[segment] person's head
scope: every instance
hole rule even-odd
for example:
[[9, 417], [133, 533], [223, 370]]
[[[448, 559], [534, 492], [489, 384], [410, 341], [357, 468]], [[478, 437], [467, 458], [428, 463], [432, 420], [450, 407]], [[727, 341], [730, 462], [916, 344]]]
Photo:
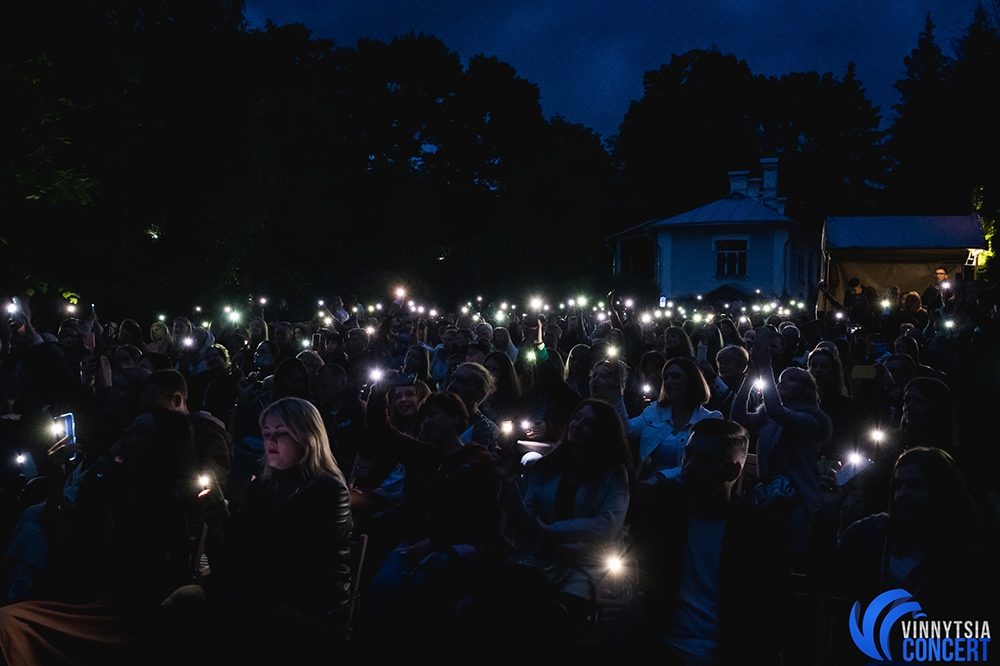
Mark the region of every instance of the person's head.
[[431, 392], [427, 384], [419, 380], [414, 380], [413, 384], [393, 387], [389, 397], [390, 419], [410, 419], [417, 416], [422, 405]]
[[842, 365], [838, 356], [828, 348], [818, 346], [809, 355], [807, 363], [807, 371], [811, 374], [815, 381], [820, 394], [825, 396], [836, 395], [848, 395], [844, 379], [844, 373]]
[[779, 377], [777, 388], [780, 399], [785, 406], [818, 406], [820, 401], [818, 386], [815, 379], [806, 369], [791, 367], [784, 370]]
[[922, 307], [921, 297], [916, 291], [907, 292], [903, 297], [903, 308], [908, 313], [914, 313], [919, 311]]
[[349, 381], [347, 373], [344, 367], [338, 364], [332, 363], [321, 366], [317, 371], [313, 389], [314, 396], [318, 405], [322, 406], [341, 397], [348, 386]]
[[664, 331], [664, 353], [667, 358], [681, 357], [693, 359], [695, 355], [693, 349], [690, 339], [684, 329], [680, 327], [671, 325]]
[[446, 443], [455, 439], [468, 428], [469, 414], [461, 398], [455, 394], [447, 391], [433, 393], [426, 398], [420, 409], [421, 422], [419, 432], [419, 439], [434, 444]]
[[287, 397], [295, 397], [308, 400], [310, 387], [310, 375], [304, 363], [297, 359], [286, 359], [279, 364], [274, 373], [274, 383], [273, 394], [276, 399]]
[[663, 367], [666, 363], [666, 359], [661, 352], [653, 350], [647, 352], [641, 357], [639, 365], [639, 380], [643, 383], [648, 383], [656, 388], [654, 395], [658, 395], [659, 391], [659, 387], [662, 380], [662, 371]]
[[902, 389], [917, 375], [917, 366], [915, 361], [909, 356], [905, 354], [892, 354], [882, 363], [896, 386]]
[[894, 354], [904, 354], [910, 357], [919, 365], [920, 359], [920, 350], [919, 343], [912, 337], [903, 336], [896, 339], [893, 346]]
[[947, 450], [954, 445], [954, 416], [952, 396], [949, 388], [945, 383], [937, 379], [925, 377], [916, 377], [906, 384], [903, 397], [901, 429], [913, 439], [935, 445]]
[[175, 343], [178, 343], [192, 334], [193, 326], [190, 320], [186, 317], [181, 316], [174, 319], [172, 323], [171, 336]]
[[718, 320], [718, 326], [724, 345], [730, 345], [743, 346], [743, 341], [737, 328], [733, 321], [727, 318], [722, 318]]
[[544, 328], [543, 339], [543, 343], [549, 348], [554, 350], [558, 348], [562, 333], [562, 329], [556, 324], [549, 324]]
[[493, 377], [484, 366], [474, 363], [463, 363], [456, 368], [447, 386], [448, 391], [455, 394], [463, 401], [468, 411], [474, 413], [478, 407], [495, 389]]
[[863, 289], [860, 280], [856, 278], [853, 278], [848, 281], [847, 286], [847, 292], [852, 295], [858, 295], [862, 293]]
[[402, 369], [403, 375], [415, 375], [419, 378], [424, 378], [428, 376], [430, 364], [427, 349], [419, 345], [411, 345], [407, 350], [405, 354]]
[[249, 323], [247, 329], [248, 336], [251, 343], [257, 343], [268, 339], [268, 328], [264, 319], [260, 317], [254, 317]]
[[509, 357], [503, 351], [492, 351], [485, 359], [484, 366], [493, 377], [496, 388], [495, 395], [502, 400], [516, 399], [520, 393], [516, 371]]
[[143, 355], [140, 349], [132, 345], [128, 344], [119, 347], [115, 353], [116, 361], [120, 368], [134, 367], [138, 367]]
[[948, 272], [946, 268], [942, 267], [938, 267], [934, 273], [935, 278], [938, 283], [948, 280]]
[[478, 340], [469, 344], [466, 349], [466, 354], [465, 361], [468, 363], [483, 364], [487, 356], [491, 351], [490, 346], [486, 343]]
[[114, 374], [111, 387], [108, 393], [107, 402], [108, 409], [120, 419], [127, 422], [141, 412], [141, 395], [144, 381], [151, 373], [141, 368], [125, 368]]
[[677, 405], [694, 409], [707, 403], [710, 397], [710, 392], [706, 381], [702, 373], [691, 359], [678, 357], [669, 359], [664, 366], [661, 377], [662, 383], [659, 402], [662, 407]]
[[728, 345], [717, 352], [716, 359], [719, 374], [729, 387], [736, 388], [740, 384], [749, 364], [749, 355], [745, 348], [735, 345]]
[[148, 375], [144, 381], [141, 393], [142, 408], [147, 411], [157, 407], [185, 414], [189, 411], [187, 407], [188, 389], [187, 383], [182, 374], [174, 370], [159, 370]]
[[290, 322], [282, 321], [277, 324], [274, 329], [274, 335], [273, 339], [279, 348], [283, 348], [294, 343], [294, 327]]
[[[186, 415], [159, 407], [155, 407], [139, 414], [123, 432], [122, 446], [125, 462], [123, 468], [140, 496], [163, 501], [166, 497], [164, 491], [171, 490], [190, 491], [189, 497], [195, 497], [197, 477], [200, 471], [190, 421]], [[143, 511], [149, 508], [142, 499], [138, 499], [144, 506]]]
[[352, 358], [363, 353], [367, 349], [369, 341], [369, 337], [366, 329], [358, 327], [348, 331], [347, 338], [345, 345], [345, 350], [349, 357]]
[[609, 401], [616, 401], [621, 395], [624, 388], [627, 376], [627, 368], [623, 363], [605, 360], [598, 363], [592, 368], [589, 384], [590, 392], [593, 397]]
[[264, 408], [259, 419], [265, 450], [266, 467], [263, 474], [267, 478], [273, 470], [282, 471], [297, 467], [307, 479], [329, 476], [343, 477], [331, 453], [327, 434], [320, 415], [316, 408], [306, 400], [293, 397], [285, 397]]
[[572, 414], [560, 445], [556, 450], [560, 454], [552, 461], [562, 465], [573, 464], [588, 474], [598, 474], [606, 472], [621, 465], [631, 468], [631, 456], [621, 419], [611, 405], [599, 399], [587, 399], [580, 403]]
[[271, 368], [277, 359], [280, 353], [277, 345], [274, 341], [266, 340], [259, 343], [256, 348], [253, 361], [255, 366], [260, 369]]
[[567, 360], [565, 372], [566, 378], [583, 379], [588, 377], [592, 366], [591, 361], [591, 350], [589, 346], [585, 344], [576, 344], [570, 351]]
[[496, 327], [493, 331], [493, 344], [495, 349], [503, 351], [508, 350], [510, 346], [512, 346], [510, 335], [508, 329], [501, 327]]
[[476, 333], [477, 339], [491, 345], [494, 334], [493, 328], [486, 322], [478, 324], [476, 328]]
[[324, 361], [317, 351], [309, 349], [310, 350], [304, 350], [296, 355], [296, 359], [302, 362], [306, 369], [310, 380], [311, 385], [314, 381], [317, 373], [320, 367], [324, 366]]
[[748, 453], [749, 435], [743, 427], [734, 422], [721, 419], [704, 419], [693, 426], [685, 446], [681, 467], [681, 480], [685, 490], [693, 500], [708, 501], [714, 498], [728, 501], [731, 491], [742, 471]]
[[205, 352], [205, 359], [208, 369], [212, 371], [219, 372], [229, 371], [230, 365], [230, 360], [229, 353], [225, 346], [216, 343], [209, 346]]
[[[936, 447], [916, 447], [902, 453], [895, 464], [892, 482], [892, 495], [889, 508], [890, 526], [895, 529], [924, 531], [931, 534], [939, 535], [943, 532], [951, 532], [967, 538], [977, 533], [970, 527], [978, 522], [979, 512], [968, 491], [958, 467], [953, 458], [945, 451]], [[953, 544], [936, 544], [945, 547]]]
[[141, 347], [142, 343], [142, 336], [141, 329], [136, 321], [129, 319], [124, 319], [119, 327], [118, 338], [119, 344], [123, 346], [130, 345]]
[[168, 341], [170, 337], [170, 330], [163, 322], [157, 321], [152, 324], [150, 328], [150, 338], [153, 343], [162, 343]]

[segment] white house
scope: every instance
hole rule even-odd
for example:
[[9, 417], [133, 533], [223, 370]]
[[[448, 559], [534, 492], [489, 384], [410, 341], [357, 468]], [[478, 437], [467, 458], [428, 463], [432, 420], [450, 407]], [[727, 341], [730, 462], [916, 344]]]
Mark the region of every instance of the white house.
[[648, 244], [652, 243], [652, 277], [658, 283], [661, 295], [671, 298], [684, 298], [699, 294], [708, 294], [721, 289], [749, 296], [759, 289], [761, 294], [806, 299], [814, 296], [822, 264], [820, 233], [806, 231], [802, 225], [784, 215], [784, 200], [777, 197], [777, 157], [760, 160], [763, 178], [749, 178], [750, 171], [729, 171], [730, 192], [726, 197], [690, 211], [664, 219], [655, 219], [607, 238], [607, 242], [615, 244], [615, 275], [635, 271], [635, 257], [649, 254]]

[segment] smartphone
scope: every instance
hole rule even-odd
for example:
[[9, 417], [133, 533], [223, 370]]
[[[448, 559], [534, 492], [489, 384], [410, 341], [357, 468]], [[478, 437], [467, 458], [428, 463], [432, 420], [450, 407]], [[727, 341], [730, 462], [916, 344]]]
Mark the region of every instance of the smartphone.
[[312, 336], [312, 349], [317, 350], [322, 350], [322, 346], [323, 342], [322, 339], [323, 337], [321, 333], [313, 333]]
[[87, 332], [82, 334], [82, 341], [84, 346], [92, 353], [94, 352], [95, 348], [95, 334], [92, 332]]
[[[53, 418], [52, 431], [56, 442], [66, 436], [70, 437], [69, 444], [74, 446], [77, 442], [75, 428], [75, 418], [73, 413], [67, 413]], [[69, 462], [74, 462], [78, 455], [74, 453]]]
[[842, 487], [854, 478], [874, 464], [871, 459], [863, 459], [857, 462], [849, 462], [838, 471], [837, 476], [837, 484]]
[[666, 307], [667, 300], [666, 296], [660, 296], [659, 301], [659, 307], [663, 308]]
[[699, 343], [697, 347], [697, 361], [707, 361], [707, 344], [703, 343]]

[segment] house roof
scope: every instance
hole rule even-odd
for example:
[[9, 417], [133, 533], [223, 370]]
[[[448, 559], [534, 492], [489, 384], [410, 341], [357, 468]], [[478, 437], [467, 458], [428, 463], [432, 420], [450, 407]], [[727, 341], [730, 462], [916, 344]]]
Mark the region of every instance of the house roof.
[[883, 249], [958, 248], [967, 249], [984, 249], [986, 245], [981, 219], [977, 214], [959, 216], [875, 216], [853, 217], [828, 217], [825, 227], [825, 250], [834, 250], [852, 248]]
[[770, 205], [763, 203], [739, 191], [734, 191], [722, 199], [671, 217], [651, 220], [608, 237], [608, 240], [646, 234], [650, 231], [666, 230], [673, 227], [688, 226], [706, 226], [744, 224], [757, 224], [764, 222], [793, 224], [792, 220]]

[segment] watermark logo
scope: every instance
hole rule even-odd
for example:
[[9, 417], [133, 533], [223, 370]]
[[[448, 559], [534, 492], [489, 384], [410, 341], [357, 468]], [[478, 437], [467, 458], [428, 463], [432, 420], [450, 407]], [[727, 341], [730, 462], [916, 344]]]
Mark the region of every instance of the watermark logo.
[[900, 623], [902, 639], [898, 656], [905, 662], [950, 661], [986, 661], [990, 639], [989, 621], [961, 620], [930, 620], [907, 590], [895, 589], [880, 594], [863, 610], [860, 602], [855, 602], [850, 614], [849, 623], [852, 638], [857, 647], [872, 660], [893, 661], [893, 654], [890, 647], [890, 636], [896, 623]]
[[901, 589], [894, 589], [880, 594], [870, 603], [864, 613], [863, 621], [860, 602], [855, 602], [850, 614], [850, 629], [852, 638], [859, 649], [872, 659], [883, 661], [892, 661], [889, 645], [889, 637], [893, 624], [906, 614], [911, 613], [914, 619], [926, 616], [918, 603], [912, 600], [912, 595]]

